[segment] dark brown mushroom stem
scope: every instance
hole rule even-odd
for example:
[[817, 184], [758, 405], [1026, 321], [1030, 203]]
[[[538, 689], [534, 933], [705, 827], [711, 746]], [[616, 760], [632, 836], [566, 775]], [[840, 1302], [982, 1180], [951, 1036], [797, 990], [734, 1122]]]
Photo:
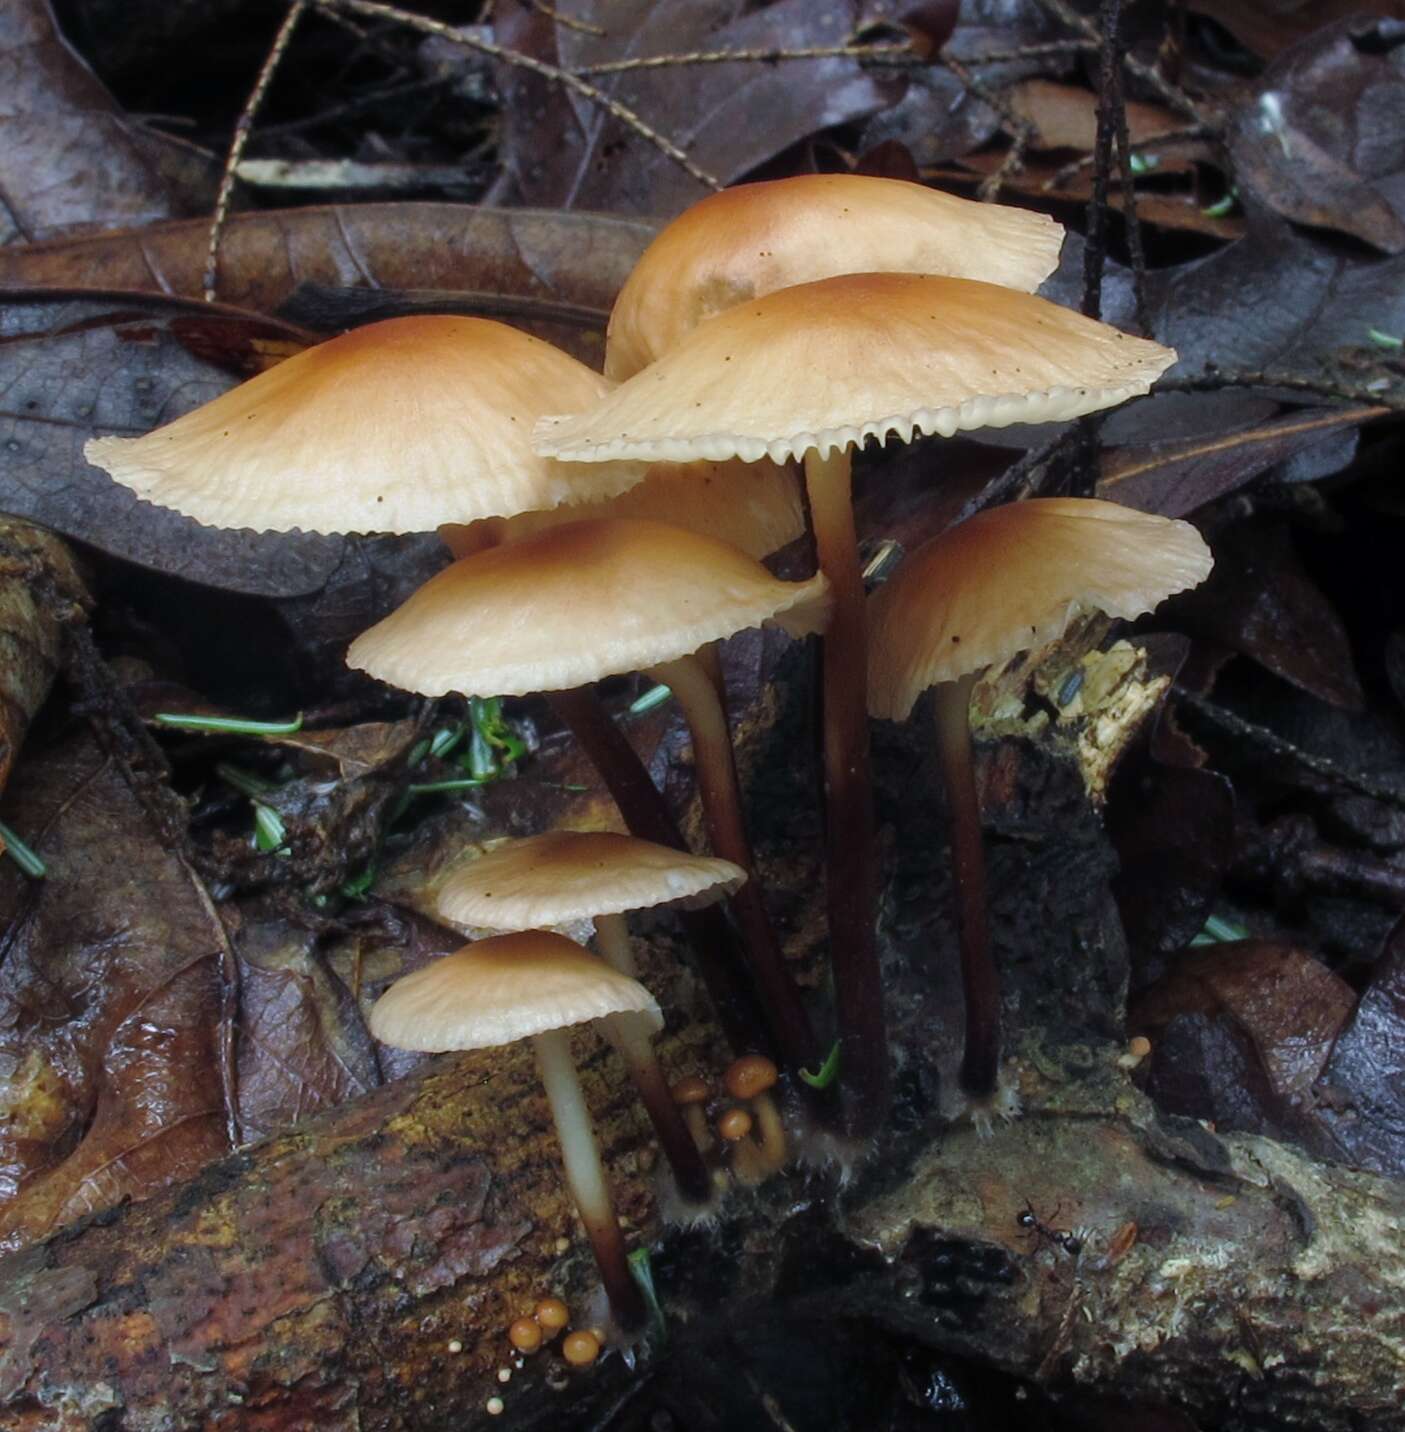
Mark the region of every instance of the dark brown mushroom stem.
[[890, 1100], [890, 1073], [882, 986], [876, 944], [877, 876], [867, 714], [867, 647], [865, 597], [853, 518], [850, 453], [847, 449], [824, 456], [813, 450], [805, 456], [805, 474], [818, 567], [829, 579], [833, 603], [832, 618], [823, 638], [823, 762], [825, 783], [827, 900], [842, 1084], [849, 1095], [844, 1106], [845, 1129], [853, 1137], [869, 1137], [885, 1119]]
[[[713, 1194], [712, 1177], [675, 1101], [653, 1049], [652, 1042], [636, 1017], [614, 1016], [603, 1021], [606, 1032], [632, 1077], [682, 1198], [689, 1204], [710, 1204]], [[619, 913], [595, 916], [594, 921], [599, 952], [616, 970], [638, 979], [637, 967], [632, 955], [625, 917]]]
[[968, 710], [975, 676], [970, 674], [953, 681], [940, 683], [932, 689], [938, 749], [947, 791], [951, 846], [966, 1023], [965, 1045], [959, 1078], [962, 1089], [974, 1098], [987, 1098], [995, 1092], [999, 1066], [1001, 1011], [999, 980], [990, 945], [980, 807], [974, 772]]
[[816, 1042], [797, 988], [787, 971], [767, 911], [742, 813], [731, 740], [718, 692], [706, 665], [695, 656], [687, 656], [650, 668], [650, 677], [669, 686], [687, 721], [692, 738], [697, 780], [713, 852], [747, 870], [749, 879], [731, 897], [731, 905], [741, 931], [749, 964], [782, 1057], [793, 1068], [803, 1067], [816, 1059]]
[[[599, 773], [632, 835], [683, 851], [688, 849], [660, 792], [628, 738], [590, 688], [550, 692], [548, 702]], [[741, 965], [735, 936], [718, 905], [680, 913], [695, 960], [728, 1041], [734, 1049], [767, 1048], [770, 1044], [760, 1010]]]
[[613, 1316], [625, 1333], [641, 1332], [647, 1321], [647, 1308], [642, 1292], [630, 1273], [624, 1241], [613, 1206], [591, 1122], [571, 1053], [568, 1034], [558, 1029], [532, 1036], [532, 1042], [561, 1146], [567, 1184], [591, 1244]]

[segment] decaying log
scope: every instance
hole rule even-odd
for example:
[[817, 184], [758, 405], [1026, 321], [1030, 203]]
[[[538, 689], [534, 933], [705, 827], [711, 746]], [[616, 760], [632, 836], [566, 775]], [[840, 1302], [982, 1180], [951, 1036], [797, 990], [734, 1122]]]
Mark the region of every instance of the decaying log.
[[[568, 1225], [549, 1162], [488, 1139], [485, 1122], [533, 1101], [522, 1089], [466, 1080], [462, 1064], [447, 1060], [298, 1131], [216, 1165], [190, 1184], [138, 1206], [125, 1206], [6, 1260], [0, 1393], [9, 1428], [427, 1428], [477, 1426], [490, 1397], [503, 1398], [507, 1427], [576, 1427], [638, 1380], [667, 1387], [671, 1364], [732, 1359], [749, 1326], [870, 1319], [896, 1336], [1048, 1382], [1174, 1405], [1245, 1428], [1396, 1427], [1405, 1385], [1405, 1196], [1386, 1180], [1318, 1165], [1270, 1141], [1161, 1124], [1104, 1051], [1087, 1051], [1092, 1068], [1040, 1074], [1026, 1064], [1029, 1111], [987, 1139], [968, 1129], [935, 1140], [930, 1125], [887, 1145], [842, 1195], [829, 1175], [785, 1177], [726, 1211], [726, 1237], [688, 1235], [659, 1261], [673, 1338], [658, 1360], [631, 1374], [616, 1357], [589, 1373], [570, 1373], [546, 1352], [501, 1384], [507, 1322], [549, 1288], [581, 1307], [589, 1270], [575, 1254], [563, 1268], [554, 1241]], [[1031, 1245], [1016, 1219], [1026, 1202], [1082, 1232], [1081, 1254]]]
[[[941, 820], [920, 738], [884, 730], [876, 738], [888, 880], [880, 929], [897, 1061], [894, 1115], [876, 1148], [848, 1152], [849, 1174], [825, 1163], [822, 1141], [802, 1145], [815, 1164], [728, 1199], [712, 1228], [663, 1230], [647, 1131], [616, 1062], [590, 1034], [576, 1041], [632, 1238], [650, 1245], [670, 1335], [630, 1366], [614, 1353], [586, 1372], [569, 1372], [554, 1351], [515, 1364], [504, 1330], [543, 1293], [560, 1293], [586, 1326], [597, 1320], [590, 1265], [562, 1192], [543, 1103], [524, 1053], [445, 1057], [386, 1087], [210, 1167], [194, 1180], [80, 1223], [0, 1263], [0, 1422], [18, 1432], [154, 1432], [185, 1428], [291, 1429], [650, 1426], [653, 1412], [707, 1406], [712, 1426], [790, 1425], [809, 1427], [749, 1356], [780, 1333], [816, 1348], [800, 1375], [824, 1388], [830, 1351], [846, 1326], [868, 1325], [889, 1341], [942, 1350], [1043, 1384], [1180, 1407], [1206, 1423], [1247, 1430], [1396, 1428], [1405, 1391], [1405, 1191], [1398, 1183], [1314, 1162], [1283, 1145], [1160, 1117], [1117, 1064], [1126, 952], [1108, 889], [1112, 860], [1073, 768], [1026, 743], [1008, 742], [985, 767], [1006, 837], [992, 844], [993, 930], [1008, 974], [1012, 1067], [1025, 1112], [984, 1136], [946, 1109], [958, 1054], [953, 978], [933, 952], [951, 947], [949, 894], [933, 863]], [[816, 879], [801, 857], [815, 816], [800, 763], [763, 757], [800, 749], [798, 679], [776, 684], [753, 766], [768, 771], [753, 811], [776, 899], [802, 962], [813, 941]], [[665, 940], [646, 955], [673, 1023], [661, 1055], [676, 1071], [719, 1069], [726, 1056], [695, 980], [670, 961]], [[1079, 1233], [1077, 1253], [1020, 1226], [1027, 1204], [1047, 1223]], [[834, 1427], [872, 1425], [834, 1412]]]

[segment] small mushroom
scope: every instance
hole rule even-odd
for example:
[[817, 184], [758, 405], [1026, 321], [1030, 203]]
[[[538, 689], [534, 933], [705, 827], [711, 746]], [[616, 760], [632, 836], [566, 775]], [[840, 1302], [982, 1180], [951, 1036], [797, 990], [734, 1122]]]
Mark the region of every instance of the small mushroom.
[[779, 1072], [773, 1062], [764, 1056], [752, 1054], [736, 1059], [724, 1073], [724, 1084], [731, 1097], [748, 1105], [760, 1140], [749, 1139], [737, 1142], [732, 1155], [732, 1170], [740, 1183], [757, 1184], [784, 1167], [788, 1153], [787, 1136], [778, 1106], [771, 1092], [778, 1082]]
[[989, 947], [979, 803], [972, 765], [969, 714], [971, 689], [979, 671], [1058, 638], [1076, 615], [1090, 610], [1129, 619], [1151, 611], [1169, 595], [1195, 586], [1209, 574], [1213, 559], [1193, 526], [1092, 499], [1034, 499], [983, 511], [918, 547], [869, 601], [870, 667], [869, 711], [878, 718], [905, 720], [922, 691], [933, 686], [938, 751], [947, 785], [967, 1031], [959, 1084], [978, 1107], [996, 1093], [1000, 1048], [1000, 997], [998, 973]]
[[785, 1059], [799, 1066], [813, 1058], [814, 1042], [806, 1012], [784, 963], [757, 883], [741, 808], [730, 736], [712, 672], [698, 649], [749, 627], [772, 623], [798, 636], [821, 630], [828, 613], [827, 583], [821, 575], [801, 583], [779, 581], [754, 559], [701, 534], [642, 519], [598, 519], [559, 527], [458, 560], [423, 586], [398, 610], [355, 640], [347, 656], [349, 665], [419, 694], [513, 695], [573, 688], [609, 675], [644, 669], [672, 688], [692, 731], [699, 786], [713, 849], [751, 875], [732, 900], [763, 1005]]
[[700, 1152], [706, 1154], [715, 1142], [706, 1120], [706, 1105], [709, 1095], [708, 1085], [700, 1076], [692, 1075], [678, 1080], [671, 1086], [671, 1095], [676, 1105], [681, 1109], [683, 1118]]
[[371, 1033], [394, 1047], [431, 1052], [491, 1048], [530, 1037], [561, 1146], [567, 1183], [590, 1240], [613, 1314], [625, 1332], [638, 1332], [646, 1323], [647, 1307], [628, 1267], [623, 1238], [565, 1031], [572, 1025], [612, 1017], [633, 1017], [654, 1033], [662, 1027], [662, 1016], [649, 991], [587, 950], [558, 934], [531, 930], [476, 942], [393, 983], [377, 1002], [370, 1015]]
[[[666, 906], [697, 908], [722, 899], [746, 881], [746, 871], [726, 860], [698, 856], [617, 833], [556, 831], [504, 843], [453, 872], [435, 892], [435, 910], [451, 924], [509, 930], [551, 927], [584, 918], [593, 919], [600, 953], [622, 974], [638, 977], [624, 912]], [[607, 1019], [604, 1029], [626, 1064], [640, 1094], [684, 1201], [695, 1206], [712, 1202], [712, 1178], [670, 1092], [647, 1034], [634, 1018]]]

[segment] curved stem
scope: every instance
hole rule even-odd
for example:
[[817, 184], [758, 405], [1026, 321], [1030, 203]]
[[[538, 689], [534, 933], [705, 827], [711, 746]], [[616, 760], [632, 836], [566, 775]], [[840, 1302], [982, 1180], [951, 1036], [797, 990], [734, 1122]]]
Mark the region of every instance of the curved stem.
[[568, 1188], [588, 1234], [614, 1318], [626, 1333], [640, 1330], [647, 1322], [647, 1309], [641, 1292], [629, 1270], [623, 1236], [615, 1214], [597, 1144], [565, 1031], [555, 1030], [531, 1037], [542, 1079], [559, 1138]]
[[[631, 743], [590, 688], [547, 693], [554, 712], [576, 739], [604, 781], [632, 835], [683, 851], [688, 849], [661, 794]], [[735, 936], [717, 905], [698, 910], [679, 912], [699, 969], [730, 1045], [737, 1050], [768, 1048], [764, 1025], [740, 962]]]
[[[648, 1034], [639, 1019], [628, 1016], [612, 1016], [603, 1022], [607, 1034], [629, 1071], [684, 1201], [694, 1204], [710, 1203], [713, 1193], [711, 1176], [681, 1111], [673, 1099]], [[594, 920], [599, 951], [615, 969], [637, 979], [637, 968], [630, 947], [627, 925], [623, 914], [597, 915]]]
[[798, 990], [784, 966], [778, 944], [768, 916], [742, 814], [731, 741], [718, 693], [704, 664], [689, 655], [651, 669], [651, 677], [670, 686], [688, 722], [693, 742], [696, 775], [713, 852], [743, 867], [750, 877], [731, 898], [764, 1010], [785, 1060], [793, 1067], [801, 1067], [815, 1058], [815, 1041]]
[[850, 455], [847, 450], [824, 457], [813, 451], [805, 457], [805, 473], [818, 566], [829, 579], [835, 607], [823, 641], [823, 759], [825, 784], [827, 897], [842, 1081], [851, 1096], [844, 1110], [848, 1133], [859, 1138], [873, 1133], [887, 1114], [890, 1094], [886, 1024], [875, 931], [878, 888], [867, 718], [867, 644], [865, 599], [852, 512]]
[[982, 1098], [994, 1093], [999, 1067], [1001, 1005], [998, 974], [990, 948], [980, 808], [974, 773], [969, 721], [969, 707], [974, 675], [934, 687], [934, 712], [939, 753], [948, 797], [952, 860], [966, 1017], [965, 1047], [960, 1074], [961, 1087], [970, 1095]]

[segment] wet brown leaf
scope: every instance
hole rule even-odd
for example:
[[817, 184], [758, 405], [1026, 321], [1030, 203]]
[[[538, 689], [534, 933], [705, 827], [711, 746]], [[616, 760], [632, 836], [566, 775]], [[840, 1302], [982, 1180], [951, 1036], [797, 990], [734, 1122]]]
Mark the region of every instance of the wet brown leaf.
[[[999, 117], [989, 105], [971, 95], [950, 68], [929, 66], [910, 72], [905, 93], [866, 124], [860, 148], [868, 149], [888, 139], [906, 144], [921, 167], [930, 168], [965, 158], [990, 140], [999, 129]], [[998, 0], [962, 0], [958, 24], [942, 48], [943, 55], [965, 63], [990, 52], [1007, 52], [1053, 39], [1063, 33], [1055, 20], [1036, 4]], [[979, 66], [981, 79], [997, 92], [1034, 75], [1063, 75], [1072, 71], [1073, 61], [1065, 56], [1043, 56]], [[863, 7], [866, 20], [898, 22], [906, 8], [899, 0], [872, 0]]]
[[1338, 230], [1393, 255], [1405, 250], [1405, 75], [1400, 60], [1398, 28], [1359, 16], [1308, 36], [1278, 55], [1231, 118], [1228, 141], [1238, 183], [1283, 216], [1299, 223]]
[[[243, 308], [272, 314], [307, 287], [377, 296], [388, 290], [434, 291], [438, 300], [478, 306], [481, 312], [533, 330], [582, 356], [599, 356], [601, 330], [616, 292], [656, 230], [648, 221], [617, 216], [480, 208], [460, 204], [400, 203], [321, 207], [234, 215], [229, 220], [221, 250], [220, 298]], [[157, 225], [141, 231], [0, 251], [0, 286], [147, 291], [196, 298], [200, 297], [209, 224], [198, 221]], [[569, 322], [550, 319], [558, 307], [570, 311]]]
[[[232, 386], [230, 355], [238, 352], [253, 365], [270, 343], [286, 353], [289, 331], [258, 316], [208, 312], [198, 304], [156, 299], [67, 301], [36, 297], [12, 299], [0, 320], [0, 386], [6, 394], [0, 420], [0, 507], [117, 556], [206, 585], [267, 595], [315, 592], [337, 567], [348, 544], [340, 538], [214, 530], [141, 501], [82, 458], [83, 442], [98, 433], [138, 434], [174, 418]], [[203, 355], [215, 344], [225, 360], [218, 368]]]
[[1336, 1041], [1317, 1088], [1323, 1123], [1332, 1131], [1352, 1163], [1396, 1176], [1405, 1175], [1405, 925], [1404, 921], [1392, 930], [1353, 1015]]
[[1291, 531], [1282, 519], [1265, 515], [1227, 524], [1209, 535], [1216, 565], [1206, 583], [1172, 603], [1178, 624], [1200, 638], [1241, 653], [1288, 682], [1330, 704], [1349, 710], [1360, 710], [1365, 702], [1346, 631], [1334, 607], [1305, 571], [1293, 547]]
[[[1033, 147], [1040, 150], [1068, 150], [1082, 154], [1091, 153], [1096, 142], [1098, 101], [1095, 92], [1085, 87], [1036, 78], [1017, 85], [1006, 96], [1013, 112], [1034, 127]], [[1125, 105], [1129, 141], [1136, 145], [1185, 127], [1184, 119], [1165, 107], [1132, 100]], [[1187, 165], [1189, 156], [1207, 153], [1206, 145], [1195, 143], [1156, 150], [1160, 168], [1173, 159], [1179, 167]]]
[[[684, 66], [598, 77], [601, 89], [636, 112], [648, 125], [683, 148], [692, 162], [724, 184], [735, 182], [785, 149], [821, 130], [866, 117], [887, 105], [901, 90], [902, 81], [863, 71], [855, 60], [841, 58], [766, 64]], [[599, 107], [519, 68], [504, 66], [497, 77], [503, 105], [503, 154], [520, 202], [566, 208], [589, 208], [671, 216], [708, 191], [684, 169]], [[595, 0], [572, 7], [570, 17], [605, 31], [597, 36], [552, 21], [544, 11], [521, 4], [498, 7], [494, 28], [500, 43], [543, 60], [572, 68], [627, 58], [701, 50], [795, 48], [844, 44], [853, 32], [856, 15], [850, 0], [816, 6], [809, 0], [783, 0], [751, 13], [737, 0]]]
[[1308, 409], [1239, 431], [1103, 451], [1097, 495], [1140, 510], [1170, 517], [1182, 517], [1203, 505], [1240, 488], [1272, 468], [1318, 445], [1325, 436], [1340, 434], [1389, 411], [1380, 407]]
[[96, 77], [58, 32], [48, 0], [9, 0], [0, 11], [0, 242], [40, 240], [75, 231], [141, 225], [182, 212], [179, 197], [161, 170], [159, 151], [167, 147], [162, 139], [140, 135]]
[[1208, 946], [1179, 956], [1170, 974], [1138, 999], [1129, 1012], [1129, 1028], [1152, 1037], [1151, 1087], [1164, 1108], [1194, 1117], [1212, 1119], [1220, 1127], [1305, 1138], [1320, 1148], [1325, 1141], [1316, 1126], [1313, 1088], [1356, 1001], [1352, 988], [1308, 953], [1289, 944], [1252, 940]]
[[67, 1221], [188, 1176], [229, 1148], [216, 1053], [223, 931], [190, 871], [159, 840], [115, 766], [81, 734], [24, 763], [16, 772], [0, 811], [46, 861], [48, 877], [31, 883], [5, 861], [0, 869], [0, 919], [8, 928], [0, 977], [0, 1064], [4, 1104], [0, 1127], [0, 1246], [16, 1247]]
[[1306, 37], [1319, 28], [1367, 11], [1382, 16], [1405, 19], [1405, 5], [1399, 0], [1371, 0], [1368, 5], [1359, 0], [1191, 0], [1188, 9], [1223, 26], [1244, 46], [1263, 58], [1270, 58], [1289, 45]]

